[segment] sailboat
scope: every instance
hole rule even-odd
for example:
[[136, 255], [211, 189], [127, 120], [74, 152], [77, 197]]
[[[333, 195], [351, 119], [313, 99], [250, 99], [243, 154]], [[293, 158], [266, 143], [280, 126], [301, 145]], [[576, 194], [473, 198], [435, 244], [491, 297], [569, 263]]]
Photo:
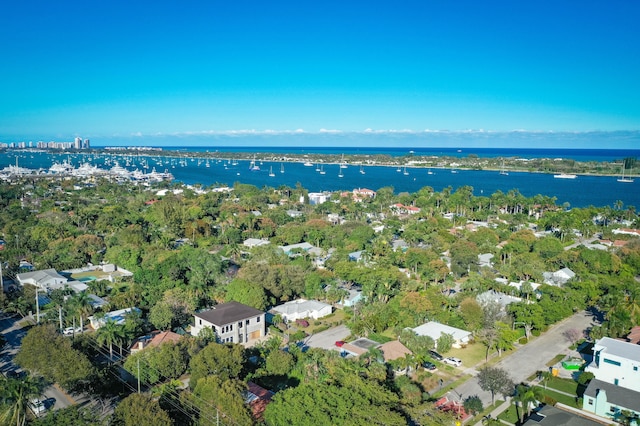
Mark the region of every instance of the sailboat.
[[409, 173], [406, 168], [406, 166], [405, 165], [404, 170], [403, 174], [406, 175], [404, 176], [409, 175]]
[[344, 176], [344, 174], [342, 172], [342, 168], [340, 165], [339, 170], [338, 178], [339, 176], [339, 178], [343, 178]]
[[320, 168], [320, 172], [318, 172], [322, 175], [325, 175], [326, 173], [323, 168], [323, 165], [321, 165]]
[[344, 160], [344, 154], [342, 154], [341, 162], [340, 167], [342, 169], [348, 168], [347, 167], [347, 165], [345, 161]]
[[275, 175], [274, 171], [273, 173], [273, 168], [274, 167], [270, 166], [269, 176], [272, 177], [276, 176]]
[[510, 173], [506, 172], [504, 164], [504, 160], [503, 159], [500, 173], [500, 175], [507, 175]]
[[360, 174], [365, 174], [365, 172], [363, 167], [361, 164], [360, 169]]
[[250, 163], [249, 170], [252, 171], [259, 171], [260, 169], [260, 168], [256, 163], [255, 158], [255, 154], [253, 158], [253, 159]]
[[628, 177], [625, 178], [625, 165], [623, 162], [622, 169], [622, 173], [621, 177], [617, 179], [618, 182], [629, 183], [633, 183], [634, 181], [634, 180]]
[[284, 173], [285, 172], [284, 165], [285, 164], [281, 163], [280, 173]]

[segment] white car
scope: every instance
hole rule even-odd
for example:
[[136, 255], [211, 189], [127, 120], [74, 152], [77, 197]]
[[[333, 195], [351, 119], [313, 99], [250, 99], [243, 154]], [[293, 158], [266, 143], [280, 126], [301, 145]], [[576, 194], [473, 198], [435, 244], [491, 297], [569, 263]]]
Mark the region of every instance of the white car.
[[458, 367], [462, 365], [462, 360], [459, 359], [454, 357], [448, 357], [443, 360], [444, 363], [452, 365]]
[[29, 403], [29, 407], [35, 415], [37, 417], [41, 414], [45, 412], [47, 409], [43, 402], [39, 399], [37, 398], [33, 398], [35, 399], [31, 399]]
[[70, 335], [76, 334], [82, 332], [82, 328], [80, 327], [75, 327], [77, 328], [71, 327], [66, 327], [62, 332], [62, 334], [67, 336]]

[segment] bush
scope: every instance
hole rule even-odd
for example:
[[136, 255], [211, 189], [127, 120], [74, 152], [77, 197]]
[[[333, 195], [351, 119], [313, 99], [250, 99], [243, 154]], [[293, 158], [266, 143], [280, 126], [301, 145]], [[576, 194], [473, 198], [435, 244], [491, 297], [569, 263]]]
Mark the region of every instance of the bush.
[[582, 372], [579, 376], [577, 380], [578, 383], [582, 385], [585, 385], [595, 377], [593, 373], [589, 372]]
[[297, 318], [296, 323], [297, 326], [305, 328], [309, 326], [309, 322], [307, 320], [303, 319], [298, 319]]
[[541, 332], [540, 330], [535, 329], [531, 331], [531, 334], [536, 337], [540, 336]]
[[543, 402], [548, 405], [555, 406], [557, 402], [558, 401], [549, 396], [545, 395], [543, 399]]
[[517, 341], [520, 342], [518, 343], [523, 345], [528, 343], [528, 339], [526, 337], [522, 337]]

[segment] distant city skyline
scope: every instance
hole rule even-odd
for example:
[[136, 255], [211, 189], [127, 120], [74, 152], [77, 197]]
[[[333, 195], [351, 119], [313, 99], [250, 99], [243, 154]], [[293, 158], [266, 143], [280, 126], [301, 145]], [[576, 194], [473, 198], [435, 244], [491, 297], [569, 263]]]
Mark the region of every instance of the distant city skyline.
[[182, 5], [167, 1], [97, 4], [75, 1], [56, 3], [29, 0], [5, 5], [0, 22], [0, 37], [5, 41], [0, 66], [0, 142], [72, 140], [76, 137], [91, 138], [92, 145], [214, 145], [218, 143], [300, 145], [301, 137], [315, 144], [328, 143], [427, 145], [494, 146], [498, 144], [538, 144], [542, 147], [633, 148], [640, 146], [640, 55], [636, 54], [640, 35], [640, 2], [566, 2], [458, 1], [445, 4], [413, 1], [400, 3], [334, 2], [307, 4], [296, 2], [195, 2]]

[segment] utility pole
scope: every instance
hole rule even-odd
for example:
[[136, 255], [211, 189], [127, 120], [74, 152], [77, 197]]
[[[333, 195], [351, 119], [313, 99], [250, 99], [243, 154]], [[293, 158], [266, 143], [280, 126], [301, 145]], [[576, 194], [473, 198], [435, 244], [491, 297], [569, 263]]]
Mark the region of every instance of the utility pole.
[[36, 291], [35, 295], [36, 301], [36, 321], [38, 325], [40, 321], [39, 307], [38, 292], [38, 288], [36, 285]]
[[140, 375], [140, 357], [138, 357], [137, 362], [137, 380], [138, 394], [142, 393], [141, 392]]

